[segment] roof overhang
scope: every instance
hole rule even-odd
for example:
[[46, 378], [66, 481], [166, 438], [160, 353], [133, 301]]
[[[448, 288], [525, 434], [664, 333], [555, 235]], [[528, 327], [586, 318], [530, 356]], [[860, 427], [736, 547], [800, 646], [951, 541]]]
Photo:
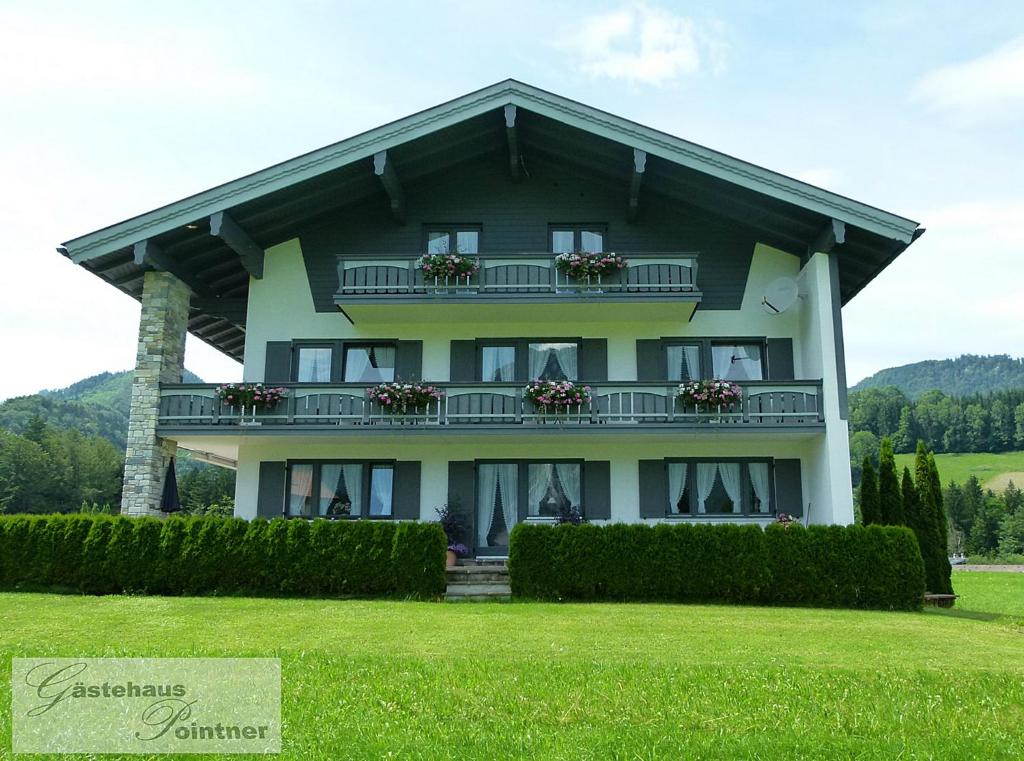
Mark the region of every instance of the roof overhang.
[[759, 231], [765, 243], [801, 256], [816, 245], [820, 231], [840, 222], [847, 231], [843, 242], [830, 241], [840, 259], [842, 301], [847, 302], [923, 232], [919, 223], [511, 79], [63, 243], [61, 253], [139, 299], [142, 275], [150, 268], [171, 270], [197, 293], [189, 330], [228, 354], [240, 359], [244, 336], [244, 302], [250, 277], [262, 276], [262, 249], [294, 237], [303, 221], [355, 200], [388, 192], [394, 210], [402, 211], [393, 177], [388, 179], [393, 154], [400, 166], [422, 165], [424, 173], [456, 153], [465, 158], [487, 150], [508, 150], [513, 178], [518, 178], [517, 151], [531, 143], [542, 153], [545, 145], [585, 167], [586, 151], [579, 149], [578, 130], [595, 146], [590, 169], [600, 172], [608, 157], [621, 152], [632, 173], [629, 215], [633, 214], [641, 178], [644, 189], [684, 203], [691, 203]]

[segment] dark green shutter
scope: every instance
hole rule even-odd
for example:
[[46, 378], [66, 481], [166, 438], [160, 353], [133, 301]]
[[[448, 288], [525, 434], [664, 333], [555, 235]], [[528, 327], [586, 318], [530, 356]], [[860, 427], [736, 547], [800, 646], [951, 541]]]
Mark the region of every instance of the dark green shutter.
[[478, 380], [476, 368], [476, 342], [472, 340], [451, 340], [450, 345], [450, 381], [455, 382], [472, 382]]
[[292, 381], [292, 361], [291, 342], [283, 341], [275, 341], [266, 343], [266, 349], [264, 383], [286, 383]]
[[416, 381], [421, 380], [422, 368], [422, 341], [413, 341], [403, 340], [397, 342], [395, 360], [395, 379], [402, 381]]
[[460, 515], [466, 528], [463, 538], [468, 547], [475, 548], [476, 534], [475, 522], [476, 518], [475, 501], [475, 465], [473, 461], [450, 461], [448, 467], [448, 481], [447, 504], [449, 508]]
[[641, 518], [662, 518], [668, 513], [668, 491], [666, 465], [664, 460], [640, 460], [639, 465], [639, 505]]
[[286, 462], [265, 461], [260, 463], [259, 470], [257, 509], [257, 516], [268, 518], [279, 517], [283, 515], [285, 506]]
[[394, 466], [392, 509], [392, 517], [396, 519], [409, 520], [420, 520], [421, 482], [421, 463], [417, 461], [398, 461]]
[[611, 519], [610, 490], [610, 461], [586, 461], [583, 466], [583, 481], [584, 485], [583, 508], [583, 514], [589, 520], [607, 520]]
[[608, 381], [608, 356], [607, 339], [583, 339], [580, 346], [579, 369], [579, 380], [593, 382]]
[[661, 339], [638, 339], [636, 343], [637, 365], [637, 380], [642, 381], [662, 381], [667, 379], [667, 363]]
[[797, 517], [803, 517], [803, 503], [801, 477], [801, 467], [799, 459], [779, 459], [774, 461], [776, 503], [774, 508], [778, 512], [784, 512]]
[[774, 380], [795, 380], [794, 370], [793, 343], [792, 338], [768, 338], [767, 343], [767, 358], [768, 370], [767, 379]]

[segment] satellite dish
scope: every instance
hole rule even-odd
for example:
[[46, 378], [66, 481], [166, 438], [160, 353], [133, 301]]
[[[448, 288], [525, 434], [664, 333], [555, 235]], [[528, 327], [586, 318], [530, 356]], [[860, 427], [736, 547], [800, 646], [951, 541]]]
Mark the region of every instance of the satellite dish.
[[797, 301], [799, 297], [798, 285], [794, 279], [787, 277], [781, 277], [771, 282], [766, 288], [760, 304], [767, 313], [775, 315], [783, 313], [792, 307]]

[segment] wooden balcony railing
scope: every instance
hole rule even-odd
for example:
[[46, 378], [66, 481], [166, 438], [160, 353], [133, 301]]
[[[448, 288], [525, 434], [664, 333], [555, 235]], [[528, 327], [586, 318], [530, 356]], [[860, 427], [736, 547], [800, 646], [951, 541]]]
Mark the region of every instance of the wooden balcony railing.
[[700, 296], [697, 284], [697, 253], [667, 254], [623, 254], [629, 262], [628, 267], [610, 275], [577, 280], [556, 270], [554, 254], [473, 255], [480, 265], [479, 272], [467, 277], [427, 278], [417, 266], [417, 256], [390, 256], [344, 255], [338, 257], [338, 289], [336, 301], [353, 297], [455, 297], [488, 296], [510, 299], [554, 296], [579, 297], [630, 294]]
[[778, 427], [823, 425], [821, 381], [759, 381], [740, 383], [743, 393], [741, 402], [723, 407], [697, 408], [678, 399], [676, 383], [604, 382], [592, 385], [592, 402], [560, 411], [535, 407], [523, 394], [524, 384], [475, 383], [436, 383], [446, 394], [439, 402], [401, 416], [389, 412], [369, 400], [365, 384], [290, 384], [286, 399], [273, 410], [239, 410], [218, 402], [215, 385], [183, 384], [161, 386], [159, 425], [166, 428], [194, 426], [251, 426], [367, 428], [408, 425], [427, 426], [445, 430], [542, 426], [594, 427], [681, 426]]

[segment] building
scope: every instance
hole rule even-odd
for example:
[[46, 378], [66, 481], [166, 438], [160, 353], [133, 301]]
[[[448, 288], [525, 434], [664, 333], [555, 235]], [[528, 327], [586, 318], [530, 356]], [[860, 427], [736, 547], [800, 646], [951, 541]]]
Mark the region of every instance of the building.
[[[237, 469], [237, 515], [431, 520], [437, 507], [450, 502], [466, 513], [477, 554], [502, 555], [511, 525], [578, 509], [591, 521], [771, 522], [782, 511], [816, 524], [853, 521], [841, 308], [923, 232], [917, 223], [521, 83], [509, 80], [63, 244], [62, 253], [143, 303], [126, 466], [123, 513], [155, 513], [175, 446]], [[271, 410], [241, 410], [217, 400], [217, 388], [180, 383], [186, 330], [243, 363], [245, 380], [288, 389], [284, 400]], [[445, 395], [428, 406], [394, 414], [368, 398], [370, 387], [393, 380], [434, 383]], [[590, 388], [590, 398], [562, 410], [525, 399], [527, 380], [569, 379]], [[600, 276], [572, 277], [556, 267], [556, 253], [613, 251], [629, 265]], [[739, 402], [699, 405], [678, 396], [681, 381], [727, 379], [742, 390]], [[480, 270], [467, 278], [437, 278], [419, 266], [422, 253], [459, 255]]]

